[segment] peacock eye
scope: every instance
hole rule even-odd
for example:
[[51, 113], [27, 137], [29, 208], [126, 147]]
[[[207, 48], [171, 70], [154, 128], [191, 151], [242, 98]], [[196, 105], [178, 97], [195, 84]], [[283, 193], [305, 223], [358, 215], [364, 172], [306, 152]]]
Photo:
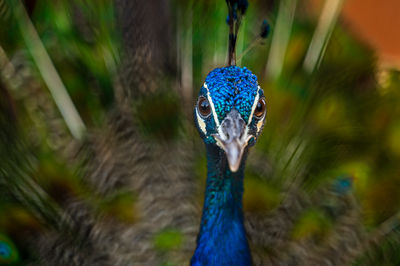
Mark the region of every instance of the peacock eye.
[[202, 116], [207, 117], [211, 112], [211, 108], [209, 102], [204, 96], [200, 96], [199, 100], [198, 101], [198, 105], [197, 103], [198, 110]]
[[264, 114], [266, 110], [266, 105], [265, 98], [260, 98], [258, 102], [255, 109], [254, 114], [257, 118], [261, 118]]

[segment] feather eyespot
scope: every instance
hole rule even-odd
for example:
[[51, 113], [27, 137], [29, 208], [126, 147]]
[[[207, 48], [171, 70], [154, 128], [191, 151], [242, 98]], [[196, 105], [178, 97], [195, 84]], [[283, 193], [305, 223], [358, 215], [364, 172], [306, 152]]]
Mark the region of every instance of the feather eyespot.
[[201, 116], [206, 117], [211, 114], [211, 107], [209, 102], [206, 97], [202, 96], [200, 96], [198, 101], [197, 106], [198, 110], [201, 115]]
[[260, 98], [258, 102], [255, 109], [254, 114], [257, 118], [261, 118], [265, 113], [266, 109], [266, 105], [265, 98]]

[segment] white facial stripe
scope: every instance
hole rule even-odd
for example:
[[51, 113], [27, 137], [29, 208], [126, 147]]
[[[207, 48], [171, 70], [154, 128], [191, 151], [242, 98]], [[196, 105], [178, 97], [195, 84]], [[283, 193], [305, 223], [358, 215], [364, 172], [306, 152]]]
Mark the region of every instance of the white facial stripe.
[[248, 122], [245, 128], [244, 136], [243, 137], [244, 139], [248, 139], [249, 138], [248, 134], [249, 128], [250, 123], [251, 123], [256, 106], [259, 99], [259, 95], [258, 92], [260, 88], [258, 85], [258, 89], [257, 91], [255, 100], [253, 104], [251, 113], [249, 117]]
[[260, 119], [257, 124], [257, 135], [260, 131], [262, 127], [263, 123], [263, 121], [265, 119]]
[[207, 93], [207, 98], [210, 104], [212, 111], [213, 116], [216, 124], [217, 126], [218, 128], [220, 124], [218, 118], [218, 117], [215, 110], [215, 107], [211, 98], [210, 95], [207, 84], [205, 82], [204, 85], [205, 89], [206, 87]]
[[256, 96], [253, 104], [251, 113], [249, 117], [247, 125], [251, 125], [250, 124], [253, 118], [254, 112], [256, 108], [257, 104], [259, 100], [259, 93], [258, 93], [260, 89], [260, 87], [259, 85], [256, 93]]
[[220, 127], [220, 122], [219, 122], [217, 114], [215, 110], [215, 107], [211, 98], [210, 95], [207, 84], [205, 82], [203, 86], [206, 88], [207, 92], [207, 98], [211, 107], [212, 112], [214, 120], [215, 121], [219, 136], [220, 135], [223, 139], [225, 136], [222, 132], [221, 128]]
[[205, 121], [204, 120], [199, 114], [197, 108], [196, 109], [196, 114], [198, 123], [200, 128], [205, 135], [207, 134]]

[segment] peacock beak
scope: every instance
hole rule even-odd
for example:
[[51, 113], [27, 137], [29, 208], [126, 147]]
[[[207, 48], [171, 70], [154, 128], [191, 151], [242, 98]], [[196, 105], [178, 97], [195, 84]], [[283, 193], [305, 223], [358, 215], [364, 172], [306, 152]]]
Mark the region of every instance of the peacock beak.
[[221, 124], [219, 130], [218, 129], [219, 134], [213, 134], [214, 139], [216, 140], [218, 146], [224, 150], [226, 154], [229, 167], [232, 172], [236, 172], [240, 166], [244, 151], [249, 141], [252, 137], [247, 135], [246, 128], [246, 124], [236, 109], [232, 109], [227, 115]]

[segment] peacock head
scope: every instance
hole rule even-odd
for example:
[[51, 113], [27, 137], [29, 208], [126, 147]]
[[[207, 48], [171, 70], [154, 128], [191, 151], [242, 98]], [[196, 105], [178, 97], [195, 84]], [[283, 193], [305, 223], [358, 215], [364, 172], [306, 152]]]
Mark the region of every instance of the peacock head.
[[202, 138], [206, 144], [215, 145], [225, 152], [230, 170], [234, 173], [239, 169], [243, 155], [247, 148], [254, 145], [264, 126], [266, 114], [266, 104], [263, 91], [258, 84], [256, 76], [249, 70], [245, 67], [241, 68], [237, 66], [229, 66], [215, 69], [209, 73], [200, 91], [196, 106], [194, 110], [195, 122]]

